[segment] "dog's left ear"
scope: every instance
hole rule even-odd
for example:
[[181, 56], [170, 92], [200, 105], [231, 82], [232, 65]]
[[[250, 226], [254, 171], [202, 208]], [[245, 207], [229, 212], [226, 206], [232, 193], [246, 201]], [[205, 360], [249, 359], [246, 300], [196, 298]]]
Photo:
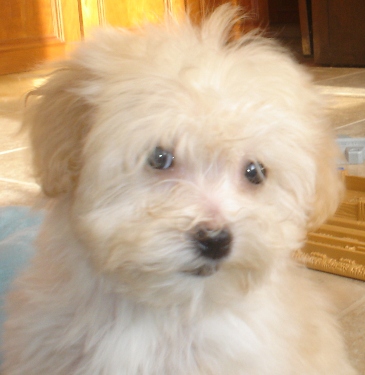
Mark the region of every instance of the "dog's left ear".
[[316, 156], [317, 160], [317, 169], [316, 194], [313, 207], [308, 225], [308, 230], [311, 231], [316, 229], [334, 214], [343, 198], [345, 189], [342, 176], [336, 165], [337, 162], [340, 158], [340, 153], [333, 139], [332, 134], [327, 133], [327, 138], [325, 135], [322, 140], [318, 140], [319, 145], [316, 145], [319, 151]]
[[82, 164], [82, 148], [85, 137], [89, 130], [91, 121], [92, 106], [82, 94], [86, 89], [86, 83], [90, 86], [93, 79], [87, 70], [78, 68], [69, 62], [53, 73], [48, 79], [46, 83], [29, 94], [23, 124], [23, 128], [29, 132], [33, 155], [33, 163], [36, 177], [39, 181], [43, 191], [48, 197], [54, 197], [72, 191], [76, 184]]

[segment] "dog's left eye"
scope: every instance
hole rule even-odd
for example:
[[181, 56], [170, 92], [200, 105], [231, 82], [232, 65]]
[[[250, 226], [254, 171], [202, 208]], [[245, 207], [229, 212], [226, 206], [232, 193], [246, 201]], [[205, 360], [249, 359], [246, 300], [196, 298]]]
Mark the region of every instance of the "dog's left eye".
[[244, 174], [246, 179], [251, 183], [256, 185], [260, 184], [265, 180], [266, 176], [266, 170], [264, 166], [261, 163], [257, 162], [249, 162], [246, 166], [244, 170]]
[[148, 159], [148, 163], [152, 168], [161, 170], [170, 168], [173, 164], [174, 158], [173, 154], [169, 151], [167, 151], [160, 147], [156, 147]]

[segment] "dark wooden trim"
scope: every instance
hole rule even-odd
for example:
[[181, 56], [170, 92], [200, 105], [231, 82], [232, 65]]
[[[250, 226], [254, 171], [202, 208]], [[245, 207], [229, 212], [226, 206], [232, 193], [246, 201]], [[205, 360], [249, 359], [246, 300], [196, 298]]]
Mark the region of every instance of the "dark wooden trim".
[[311, 5], [310, 0], [298, 0], [299, 10], [299, 15], [301, 32], [302, 44], [302, 51], [304, 56], [309, 56], [313, 54], [312, 32]]
[[365, 0], [314, 0], [312, 4], [313, 45], [314, 55], [314, 62], [318, 64], [340, 66], [365, 66]]

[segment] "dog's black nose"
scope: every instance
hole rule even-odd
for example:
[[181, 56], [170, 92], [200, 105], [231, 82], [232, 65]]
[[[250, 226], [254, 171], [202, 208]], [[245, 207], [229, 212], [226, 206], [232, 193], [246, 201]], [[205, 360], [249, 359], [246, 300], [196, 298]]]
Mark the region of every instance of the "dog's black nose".
[[197, 248], [201, 255], [207, 258], [214, 259], [220, 259], [228, 255], [231, 246], [232, 240], [232, 236], [229, 230], [227, 229], [214, 230], [206, 227], [199, 226], [193, 233], [192, 237], [195, 242]]

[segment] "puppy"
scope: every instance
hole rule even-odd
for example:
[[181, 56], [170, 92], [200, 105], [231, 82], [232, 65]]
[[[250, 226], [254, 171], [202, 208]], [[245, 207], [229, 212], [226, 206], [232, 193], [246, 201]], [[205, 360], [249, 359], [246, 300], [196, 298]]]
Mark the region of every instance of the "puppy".
[[348, 361], [339, 331], [326, 303], [290, 258], [291, 252], [302, 246], [308, 230], [316, 227], [335, 211], [341, 195], [341, 186], [335, 167], [336, 150], [330, 128], [323, 118], [320, 99], [305, 72], [273, 42], [251, 35], [230, 41], [230, 31], [238, 15], [232, 7], [222, 6], [198, 29], [186, 20], [180, 24], [170, 20], [163, 26], [150, 26], [134, 31], [106, 29], [81, 45], [47, 82], [33, 93], [33, 104], [28, 107], [25, 119], [33, 148], [35, 170], [43, 191], [50, 199], [48, 214], [37, 242], [38, 251], [30, 266], [16, 282], [8, 299], [8, 318], [5, 335], [4, 375], [333, 375], [355, 375]]

